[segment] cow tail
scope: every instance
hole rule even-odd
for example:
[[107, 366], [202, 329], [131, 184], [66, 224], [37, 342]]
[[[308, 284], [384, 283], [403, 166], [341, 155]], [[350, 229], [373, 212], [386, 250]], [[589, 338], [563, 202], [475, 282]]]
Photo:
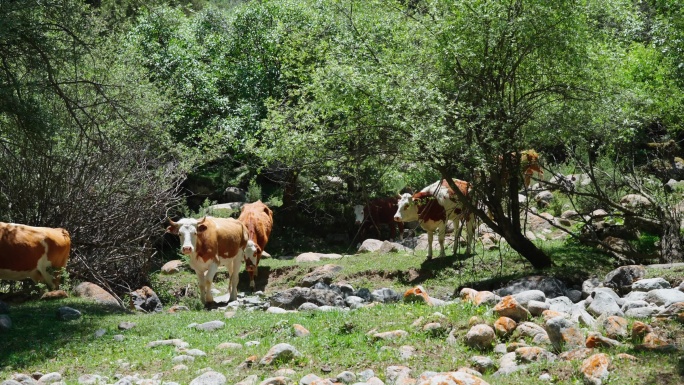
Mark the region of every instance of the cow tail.
[[70, 241], [71, 241], [70, 233], [65, 229], [62, 228], [61, 230], [62, 232], [63, 237], [64, 235], [65, 240]]

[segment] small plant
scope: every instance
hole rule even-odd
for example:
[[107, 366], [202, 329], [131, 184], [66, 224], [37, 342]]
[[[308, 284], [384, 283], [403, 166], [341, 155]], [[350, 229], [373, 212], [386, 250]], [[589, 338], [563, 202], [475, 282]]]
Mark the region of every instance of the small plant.
[[249, 186], [246, 193], [246, 198], [248, 202], [255, 202], [261, 199], [262, 197], [262, 191], [261, 186], [257, 184], [255, 179], [251, 179]]

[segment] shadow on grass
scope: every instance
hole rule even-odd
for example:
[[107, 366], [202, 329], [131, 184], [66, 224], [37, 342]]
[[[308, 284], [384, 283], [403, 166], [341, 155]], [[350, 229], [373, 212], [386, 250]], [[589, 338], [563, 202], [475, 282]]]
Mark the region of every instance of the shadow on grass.
[[[9, 316], [12, 322], [12, 328], [1, 333], [0, 344], [0, 367], [10, 366], [12, 370], [19, 371], [24, 367], [32, 365], [39, 365], [43, 362], [57, 357], [61, 349], [74, 343], [79, 343], [91, 340], [94, 336], [95, 331], [102, 327], [101, 318], [116, 315], [125, 314], [126, 310], [113, 308], [92, 302], [86, 302], [82, 300], [65, 299], [53, 301], [43, 301], [33, 300], [19, 304], [10, 306]], [[68, 306], [78, 310], [82, 313], [82, 317], [76, 320], [68, 321], [62, 321], [57, 318], [58, 307]]]

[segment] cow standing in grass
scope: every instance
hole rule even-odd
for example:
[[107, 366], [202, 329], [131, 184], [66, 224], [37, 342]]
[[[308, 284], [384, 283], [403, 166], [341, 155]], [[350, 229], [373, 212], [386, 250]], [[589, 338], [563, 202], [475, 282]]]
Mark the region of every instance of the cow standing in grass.
[[[62, 269], [66, 266], [69, 257], [71, 245], [70, 235], [67, 230], [60, 228], [34, 227], [25, 225], [0, 222], [0, 280], [22, 280], [30, 277], [34, 282], [43, 282], [51, 289], [58, 288]], [[50, 273], [51, 269], [55, 269], [55, 277]]]
[[215, 275], [219, 266], [226, 266], [228, 270], [230, 283], [230, 301], [237, 300], [238, 274], [243, 258], [251, 258], [255, 250], [253, 244], [248, 245], [249, 237], [247, 229], [241, 222], [232, 218], [223, 218], [205, 217], [199, 220], [191, 218], [183, 218], [176, 222], [169, 220], [170, 224], [166, 230], [170, 233], [179, 235], [181, 244], [181, 252], [189, 257], [191, 266], [197, 275], [200, 292], [200, 299], [205, 305], [213, 302], [211, 287]]
[[[432, 243], [434, 232], [437, 231], [440, 248], [440, 257], [445, 257], [444, 244], [447, 220], [452, 220], [459, 228], [464, 221], [466, 228], [466, 254], [470, 254], [475, 232], [475, 218], [473, 214], [464, 208], [445, 179], [429, 185], [417, 193], [412, 195], [407, 193], [400, 195], [397, 212], [395, 213], [394, 220], [400, 222], [418, 221], [420, 225], [428, 234], [428, 259], [432, 259]], [[454, 179], [455, 184], [463, 195], [469, 196], [470, 183]], [[457, 238], [454, 242], [454, 256], [458, 243]]]
[[273, 226], [272, 211], [260, 200], [256, 202], [244, 205], [238, 220], [246, 226], [248, 233], [249, 239], [256, 251], [250, 257], [246, 255], [245, 261], [246, 265], [246, 269], [250, 278], [250, 287], [253, 291], [256, 287], [254, 277], [258, 276], [258, 265], [265, 247], [269, 239]]

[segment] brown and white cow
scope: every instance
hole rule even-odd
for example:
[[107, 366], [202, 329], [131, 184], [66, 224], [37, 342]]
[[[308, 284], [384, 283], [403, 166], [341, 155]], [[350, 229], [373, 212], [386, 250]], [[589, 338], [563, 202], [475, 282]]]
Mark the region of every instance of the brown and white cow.
[[247, 227], [249, 238], [256, 248], [256, 252], [250, 257], [245, 257], [246, 269], [250, 278], [250, 288], [255, 290], [255, 282], [254, 277], [258, 276], [258, 265], [265, 247], [269, 239], [273, 224], [272, 211], [260, 200], [253, 203], [245, 204], [238, 219], [241, 222]]
[[189, 257], [190, 265], [197, 274], [201, 301], [205, 304], [213, 302], [213, 297], [211, 291], [212, 282], [219, 266], [226, 266], [228, 270], [230, 283], [230, 301], [236, 300], [237, 296], [238, 274], [243, 258], [250, 258], [255, 251], [253, 245], [248, 245], [249, 238], [247, 228], [240, 222], [232, 218], [223, 218], [205, 217], [199, 220], [191, 218], [183, 218], [176, 222], [169, 220], [170, 224], [167, 228], [167, 232], [179, 235], [181, 244], [181, 252]]
[[[7, 280], [21, 280], [29, 277], [35, 282], [45, 282], [50, 289], [58, 288], [62, 269], [66, 266], [69, 257], [71, 245], [70, 235], [67, 230], [60, 228], [34, 227], [25, 225], [0, 222], [0, 279]], [[55, 269], [55, 277], [51, 276], [50, 269]]]
[[403, 222], [395, 222], [394, 215], [398, 208], [398, 197], [389, 197], [387, 198], [379, 198], [371, 200], [365, 205], [358, 205], [354, 206], [355, 222], [356, 225], [361, 225], [359, 233], [363, 241], [369, 228], [375, 228], [379, 239], [380, 237], [379, 225], [388, 225], [390, 232], [390, 238], [395, 240], [396, 232], [395, 226], [399, 228], [398, 239], [402, 241], [404, 227]]
[[[456, 226], [460, 226], [464, 221], [466, 228], [466, 254], [470, 254], [475, 232], [475, 219], [473, 214], [463, 208], [455, 193], [449, 186], [445, 179], [432, 184], [415, 194], [402, 194], [398, 203], [398, 209], [393, 220], [401, 222], [419, 221], [420, 226], [428, 233], [428, 259], [432, 259], [432, 244], [434, 232], [438, 230], [438, 238], [440, 246], [440, 257], [445, 257], [444, 244], [447, 220], [452, 220]], [[454, 182], [462, 193], [467, 197], [470, 189], [470, 183], [455, 179]], [[455, 240], [454, 245], [454, 255], [459, 241]]]

